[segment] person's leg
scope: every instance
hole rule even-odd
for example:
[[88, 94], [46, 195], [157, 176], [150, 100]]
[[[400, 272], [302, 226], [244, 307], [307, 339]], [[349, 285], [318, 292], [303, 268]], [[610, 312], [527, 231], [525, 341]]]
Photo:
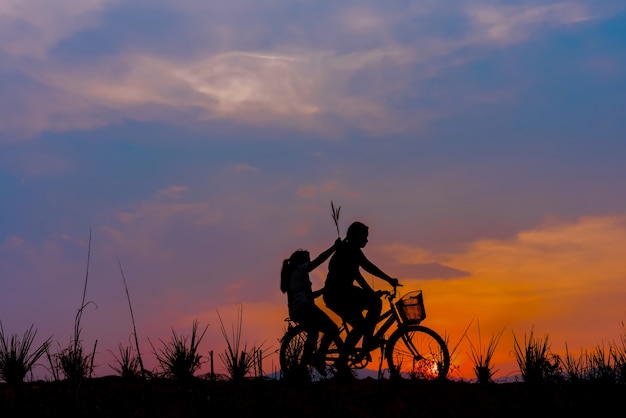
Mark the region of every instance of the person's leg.
[[316, 306], [313, 314], [314, 320], [317, 325], [317, 328], [324, 334], [322, 338], [335, 339], [339, 339], [339, 331], [338, 327], [332, 319], [322, 310]]
[[339, 329], [335, 323], [326, 313], [316, 306], [314, 311], [312, 312], [312, 316], [316, 324], [316, 328], [322, 333], [318, 349], [314, 355], [313, 362], [314, 366], [321, 375], [326, 376], [327, 371], [326, 369], [327, 351], [331, 345], [332, 342], [336, 342], [337, 348], [341, 349], [343, 346], [339, 333]]
[[304, 344], [302, 362], [304, 365], [311, 364], [319, 335], [319, 329], [316, 318], [316, 311], [317, 307], [314, 305], [304, 305], [297, 310], [292, 317], [295, 321], [305, 328], [307, 332], [307, 338]]
[[353, 304], [353, 297], [351, 293], [335, 293], [325, 292], [323, 295], [323, 299], [326, 307], [332, 311], [342, 319], [342, 321], [346, 322], [353, 328], [359, 324], [363, 320], [362, 309], [357, 308], [356, 313]]
[[364, 336], [363, 347], [369, 347], [375, 342], [373, 337], [376, 325], [382, 311], [382, 301], [376, 293], [364, 291], [362, 293], [362, 297], [367, 308], [367, 310], [363, 324], [364, 328], [363, 332]]
[[354, 349], [360, 340], [363, 336], [364, 324], [364, 319], [362, 315], [358, 312], [351, 311], [346, 313], [344, 317], [345, 321], [352, 327], [348, 334], [345, 341], [345, 346], [349, 349]]
[[345, 346], [347, 350], [353, 350], [363, 335], [364, 321], [363, 311], [366, 307], [360, 294], [362, 289], [353, 286], [348, 294], [344, 296], [339, 314], [345, 322], [349, 324], [351, 328], [345, 340]]
[[[372, 341], [372, 337], [382, 309], [382, 302], [376, 293], [355, 287], [351, 296], [351, 303], [352, 307], [351, 314], [353, 318], [349, 323], [353, 324], [352, 336], [351, 340], [354, 341], [354, 346], [363, 336], [363, 346]], [[362, 311], [366, 311], [364, 317]]]
[[352, 287], [349, 292], [340, 294], [330, 294], [324, 293], [324, 301], [327, 307], [341, 317], [343, 321], [350, 325], [351, 329], [348, 333], [343, 344], [343, 349], [340, 350], [340, 355], [335, 364], [338, 378], [352, 378], [353, 376], [348, 365], [348, 359], [350, 355], [354, 353], [356, 345], [362, 336], [361, 330], [363, 326], [364, 317], [362, 313], [365, 308], [360, 300], [357, 293], [360, 288]]
[[308, 327], [308, 335], [304, 345], [303, 360], [303, 364], [313, 364], [313, 354], [316, 348], [317, 342], [319, 335], [319, 331], [313, 326]]

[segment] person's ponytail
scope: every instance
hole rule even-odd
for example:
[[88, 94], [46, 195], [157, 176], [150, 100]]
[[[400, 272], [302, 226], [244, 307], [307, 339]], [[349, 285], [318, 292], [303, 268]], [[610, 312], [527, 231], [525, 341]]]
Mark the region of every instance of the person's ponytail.
[[289, 287], [289, 282], [291, 274], [290, 261], [289, 259], [285, 259], [282, 266], [281, 273], [280, 289], [282, 293], [286, 293]]

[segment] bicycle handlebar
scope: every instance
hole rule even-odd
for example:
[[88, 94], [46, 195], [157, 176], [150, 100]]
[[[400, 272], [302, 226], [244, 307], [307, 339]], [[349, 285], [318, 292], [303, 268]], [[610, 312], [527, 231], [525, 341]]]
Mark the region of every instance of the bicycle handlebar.
[[403, 285], [399, 283], [396, 285], [391, 287], [394, 289], [391, 291], [385, 290], [381, 290], [377, 291], [381, 296], [385, 296], [386, 297], [390, 300], [392, 300], [396, 297], [397, 293], [397, 288], [403, 286]]

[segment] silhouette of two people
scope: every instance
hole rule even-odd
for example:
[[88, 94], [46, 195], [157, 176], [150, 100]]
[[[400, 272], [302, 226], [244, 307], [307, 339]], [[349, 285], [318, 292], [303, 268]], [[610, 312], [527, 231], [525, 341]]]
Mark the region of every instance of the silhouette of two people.
[[[323, 335], [320, 346], [327, 346], [331, 340], [340, 341], [338, 327], [326, 313], [316, 305], [314, 300], [322, 294], [326, 307], [335, 313], [352, 328], [342, 346], [338, 367], [345, 369], [347, 355], [355, 350], [358, 343], [363, 336], [363, 348], [368, 352], [379, 344], [374, 339], [374, 331], [382, 310], [382, 301], [379, 293], [371, 287], [361, 273], [361, 269], [374, 276], [386, 281], [393, 287], [399, 286], [398, 279], [389, 276], [367, 258], [362, 250], [368, 243], [369, 227], [360, 222], [354, 222], [349, 227], [344, 241], [338, 238], [331, 247], [324, 251], [311, 261], [309, 251], [299, 249], [283, 262], [281, 273], [281, 292], [287, 293], [289, 314], [291, 319], [305, 327], [308, 335], [303, 354], [303, 364], [314, 364], [320, 373], [325, 374], [324, 359], [314, 359], [313, 354], [321, 331]], [[330, 258], [324, 289], [313, 291], [309, 273]]]

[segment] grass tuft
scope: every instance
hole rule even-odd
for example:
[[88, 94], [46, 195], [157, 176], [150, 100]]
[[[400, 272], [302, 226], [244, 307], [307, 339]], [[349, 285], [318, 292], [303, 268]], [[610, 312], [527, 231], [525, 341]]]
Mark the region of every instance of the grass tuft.
[[81, 341], [80, 336], [82, 329], [80, 324], [83, 312], [86, 307], [94, 302], [90, 301], [86, 302], [86, 295], [89, 273], [89, 269], [91, 250], [91, 231], [90, 229], [87, 259], [87, 264], [81, 305], [76, 315], [74, 325], [74, 333], [70, 345], [53, 356], [47, 353], [54, 377], [58, 379], [60, 370], [66, 378], [78, 385], [85, 378], [91, 377], [94, 369], [94, 359], [96, 350], [97, 340], [94, 344], [94, 348], [92, 354], [86, 354]]
[[229, 337], [223, 323], [219, 311], [217, 311], [221, 326], [221, 330], [227, 344], [227, 348], [219, 356], [226, 369], [231, 381], [241, 381], [252, 372], [258, 377], [263, 376], [262, 361], [264, 357], [262, 348], [263, 344], [258, 347], [254, 346], [248, 349], [246, 343], [241, 348], [242, 314], [242, 308], [240, 304], [238, 314], [238, 319], [237, 326], [232, 331], [232, 342]]
[[31, 350], [33, 342], [37, 332], [32, 324], [25, 332], [20, 340], [19, 336], [14, 334], [9, 338], [5, 334], [1, 320], [0, 323], [0, 378], [10, 385], [22, 383], [35, 364], [46, 351], [51, 343], [51, 338], [49, 338], [33, 350]]
[[468, 339], [470, 346], [470, 356], [474, 365], [474, 371], [477, 382], [483, 384], [493, 382], [493, 376], [498, 371], [493, 368], [492, 359], [502, 334], [504, 332], [504, 328], [498, 333], [492, 335], [487, 347], [483, 347], [480, 328], [479, 324], [477, 322], [478, 340], [478, 347], [475, 346], [469, 338]]
[[623, 333], [620, 338], [620, 342], [618, 345], [617, 343], [612, 346], [611, 354], [613, 359], [616, 379], [616, 383], [622, 384], [626, 384], [626, 333]]
[[[146, 372], [143, 363], [138, 340], [136, 326], [132, 306], [127, 284], [123, 269], [122, 268], [121, 263], [118, 256], [118, 263], [127, 297], [133, 329], [133, 333], [135, 345], [135, 348], [137, 353], [136, 357], [133, 357], [133, 362], [136, 362], [139, 369], [142, 377], [146, 378]], [[127, 354], [125, 348], [122, 352], [122, 348], [120, 344], [120, 353], [121, 357], [120, 360], [126, 360], [125, 355]], [[124, 366], [125, 364], [118, 362], [120, 366]]]
[[523, 380], [528, 383], [536, 384], [541, 383], [549, 383], [561, 380], [561, 363], [560, 358], [556, 355], [551, 353], [548, 334], [544, 336], [543, 340], [539, 340], [535, 338], [533, 329], [528, 337], [524, 336], [524, 342], [523, 346], [517, 339], [517, 336], [513, 332], [514, 342], [514, 349], [515, 357], [521, 372]]
[[172, 339], [168, 342], [161, 341], [162, 347], [158, 352], [153, 348], [154, 353], [161, 367], [165, 377], [173, 378], [179, 380], [189, 380], [193, 378], [196, 371], [200, 369], [203, 357], [199, 352], [198, 347], [206, 332], [208, 325], [204, 328], [201, 334], [198, 334], [198, 322], [197, 319], [193, 321], [192, 328], [191, 339], [186, 336], [179, 336], [172, 328]]
[[143, 376], [143, 368], [139, 356], [134, 354], [132, 348], [129, 346], [118, 345], [119, 357], [111, 352], [117, 365], [108, 365], [122, 377], [122, 378], [132, 380]]
[[96, 346], [91, 354], [86, 353], [80, 340], [75, 340], [70, 346], [57, 353], [54, 358], [56, 370], [60, 370], [66, 379], [79, 384], [83, 379], [91, 377], [93, 373], [95, 352]]
[[586, 351], [581, 350], [581, 352], [577, 358], [569, 350], [566, 342], [566, 352], [564, 366], [566, 375], [569, 381], [574, 383], [578, 383], [583, 381], [587, 379], [587, 363], [586, 361], [587, 355]]

